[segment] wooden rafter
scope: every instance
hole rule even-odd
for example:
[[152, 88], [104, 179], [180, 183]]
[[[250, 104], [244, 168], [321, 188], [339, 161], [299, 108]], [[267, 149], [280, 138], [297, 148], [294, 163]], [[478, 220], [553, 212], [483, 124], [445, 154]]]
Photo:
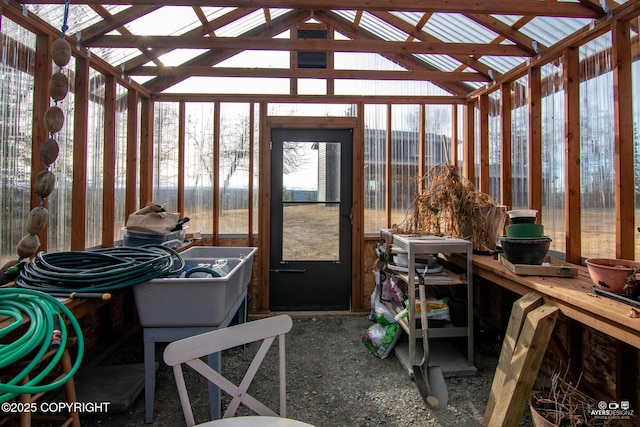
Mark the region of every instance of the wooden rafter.
[[248, 77], [271, 78], [299, 78], [322, 79], [330, 78], [341, 79], [426, 81], [453, 82], [464, 81], [487, 82], [488, 78], [478, 73], [464, 72], [418, 71], [388, 71], [366, 70], [351, 70], [341, 69], [337, 70], [323, 69], [277, 68], [241, 68], [197, 66], [155, 67], [140, 67], [129, 75], [176, 77], [202, 76], [213, 77]]
[[[109, 19], [113, 16], [102, 6], [96, 5], [92, 5], [91, 8], [97, 13], [105, 20]], [[162, 66], [163, 64], [156, 56], [151, 54], [148, 50], [144, 49], [140, 49], [143, 56], [154, 63], [158, 66]], [[120, 33], [125, 36], [132, 36], [132, 34], [125, 26], [120, 26], [115, 29]]]
[[[418, 2], [414, 0], [371, 0], [364, 3], [360, 0], [261, 0], [178, 0], [170, 3], [175, 6], [240, 7], [261, 7], [321, 10], [357, 10], [362, 9], [383, 11], [398, 10], [420, 12], [500, 14], [594, 18], [603, 15], [591, 7], [580, 3], [560, 2], [551, 2], [535, 0], [476, 0], [472, 2], [453, 2], [449, 0], [431, 0], [427, 2]], [[110, 0], [109, 4], [144, 5], [156, 5], [158, 0]], [[63, 4], [65, 0], [23, 0], [22, 3], [54, 4]], [[100, 0], [71, 0], [71, 4], [102, 4]]]
[[[200, 27], [185, 33], [184, 36], [188, 36], [203, 35], [222, 27], [253, 12], [258, 9], [247, 9], [239, 8], [209, 22], [206, 28]], [[144, 65], [147, 61], [144, 56], [139, 56], [130, 60], [125, 63], [125, 73]], [[158, 56], [165, 54], [173, 50], [170, 48], [160, 48], [158, 49], [153, 49], [149, 51]]]
[[[491, 15], [485, 14], [469, 14], [467, 17], [500, 35], [505, 40], [509, 40], [524, 50], [531, 55], [540, 54], [545, 47], [541, 42], [536, 42], [539, 50], [534, 49], [534, 40], [519, 31], [513, 26], [509, 26]], [[532, 18], [528, 17], [524, 17], [528, 22]]]
[[[350, 24], [339, 16], [332, 12], [323, 11], [316, 13], [316, 18], [332, 26], [338, 31], [348, 37], [360, 40], [375, 40], [380, 38], [361, 29], [357, 31], [352, 29]], [[410, 70], [418, 70], [441, 71], [411, 56], [400, 54], [381, 54], [381, 55], [402, 66]], [[444, 89], [456, 95], [464, 95], [470, 91], [464, 84], [458, 83], [445, 83], [439, 85]]]
[[[272, 21], [271, 27], [261, 26], [251, 31], [245, 36], [250, 37], [255, 37], [259, 36], [266, 37], [272, 37], [288, 29], [297, 22], [303, 22], [309, 18], [309, 11], [292, 11], [280, 16]], [[184, 66], [211, 66], [219, 63], [239, 53], [242, 50], [236, 50], [226, 49], [224, 50], [211, 50], [181, 65]], [[160, 92], [187, 78], [188, 77], [159, 77], [146, 82], [144, 86], [153, 92]]]
[[427, 54], [478, 55], [507, 56], [531, 56], [519, 46], [501, 44], [497, 45], [469, 43], [419, 42], [402, 42], [378, 40], [357, 40], [299, 39], [276, 39], [261, 37], [222, 37], [210, 38], [195, 36], [126, 36], [108, 35], [89, 43], [83, 43], [88, 47], [123, 48], [172, 48], [249, 50], [310, 51], [359, 52], [414, 54], [422, 53]]
[[[373, 15], [393, 26], [409, 34], [419, 40], [430, 42], [442, 42], [437, 38], [429, 34], [423, 30], [417, 31], [413, 26], [390, 13], [386, 12], [375, 12]], [[489, 67], [470, 55], [460, 55], [447, 53], [453, 58], [468, 67], [484, 75], [489, 79]]]
[[90, 42], [112, 31], [117, 29], [130, 22], [162, 7], [160, 4], [155, 6], [128, 8], [119, 13], [107, 17], [103, 17], [103, 20], [82, 30], [81, 35], [81, 40], [84, 42]]

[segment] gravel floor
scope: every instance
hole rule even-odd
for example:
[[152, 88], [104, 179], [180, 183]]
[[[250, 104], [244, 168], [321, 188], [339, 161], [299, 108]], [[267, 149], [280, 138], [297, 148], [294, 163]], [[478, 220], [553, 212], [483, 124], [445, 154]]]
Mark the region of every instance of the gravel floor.
[[[304, 421], [319, 427], [422, 426], [481, 426], [485, 406], [499, 353], [500, 343], [480, 336], [476, 338], [475, 359], [478, 376], [446, 379], [450, 397], [448, 408], [435, 413], [423, 403], [416, 386], [393, 355], [383, 360], [377, 358], [368, 351], [361, 341], [362, 334], [371, 324], [366, 314], [309, 317], [295, 316], [293, 328], [287, 336], [287, 369], [288, 417]], [[161, 360], [163, 345], [157, 347], [158, 364], [154, 426], [176, 426], [185, 425], [171, 370]], [[144, 423], [144, 399], [142, 394], [125, 413], [96, 415], [82, 414], [82, 425], [112, 427], [150, 425]], [[267, 361], [259, 373], [251, 390], [258, 399], [277, 410], [277, 352], [272, 347]], [[244, 348], [236, 348], [223, 353], [222, 364], [223, 373], [233, 379], [243, 373], [258, 345], [251, 345]], [[187, 375], [189, 387], [195, 397], [193, 405], [196, 422], [208, 421], [208, 397], [205, 383], [194, 375]], [[104, 364], [142, 363], [142, 338], [136, 336]], [[530, 426], [527, 409], [520, 426]], [[224, 398], [223, 407], [229, 399]]]

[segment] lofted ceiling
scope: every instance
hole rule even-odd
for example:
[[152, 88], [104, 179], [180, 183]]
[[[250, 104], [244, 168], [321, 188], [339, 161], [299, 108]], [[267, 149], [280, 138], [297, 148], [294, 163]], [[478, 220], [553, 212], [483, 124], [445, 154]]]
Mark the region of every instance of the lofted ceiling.
[[[78, 47], [87, 49], [154, 93], [170, 91], [192, 78], [315, 79], [381, 81], [429, 81], [445, 94], [464, 96], [542, 53], [551, 46], [611, 13], [622, 4], [640, 0], [571, 0], [563, 1], [541, 0], [277, 0], [187, 0], [178, 1], [128, 0], [112, 0], [107, 4], [90, 0], [71, 0], [67, 16], [67, 34], [77, 40]], [[65, 15], [64, 0], [19, 1], [28, 11], [60, 29]], [[302, 68], [297, 66], [298, 52], [328, 52], [324, 68]], [[327, 39], [297, 37], [299, 29], [327, 29]], [[380, 58], [377, 67], [361, 66], [372, 56]], [[345, 60], [349, 55], [356, 60], [347, 68]], [[244, 61], [232, 61], [242, 56]]]

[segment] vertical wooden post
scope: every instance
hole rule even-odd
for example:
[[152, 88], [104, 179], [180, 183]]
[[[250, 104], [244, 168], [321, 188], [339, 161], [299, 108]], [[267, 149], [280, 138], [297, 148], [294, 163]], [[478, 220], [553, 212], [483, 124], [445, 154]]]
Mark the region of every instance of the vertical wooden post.
[[479, 123], [480, 130], [479, 135], [479, 148], [480, 152], [479, 173], [479, 191], [490, 194], [490, 176], [489, 153], [489, 114], [490, 106], [488, 94], [482, 94], [479, 99], [479, 110], [480, 114]]
[[578, 48], [571, 47], [564, 50], [564, 64], [565, 124], [565, 163], [566, 167], [565, 188], [565, 225], [566, 241], [565, 250], [567, 262], [579, 264], [581, 256], [581, 215], [580, 150], [581, 141], [580, 122], [580, 68]]
[[357, 125], [353, 132], [353, 169], [352, 173], [353, 185], [352, 190], [353, 194], [352, 215], [352, 284], [352, 311], [362, 311], [366, 305], [365, 301], [363, 271], [362, 267], [364, 259], [364, 206], [365, 202], [364, 187], [365, 153], [364, 130], [364, 103], [357, 103]]
[[631, 51], [630, 25], [628, 21], [615, 21], [612, 26], [612, 50], [614, 102], [614, 121], [615, 183], [616, 195], [615, 199], [616, 237], [616, 257], [623, 259], [635, 259], [634, 228], [634, 186], [630, 184], [634, 182], [634, 150], [632, 88], [631, 64], [632, 60]]
[[542, 123], [541, 98], [541, 71], [540, 67], [530, 67], [528, 75], [528, 94], [529, 126], [529, 148], [528, 152], [529, 158], [528, 195], [529, 193], [528, 202], [529, 208], [538, 210], [537, 222], [541, 224], [542, 218]]
[[74, 116], [73, 171], [71, 217], [71, 250], [84, 250], [86, 246], [86, 190], [87, 168], [88, 103], [89, 61], [84, 57], [76, 57], [74, 92], [75, 90]]
[[512, 106], [511, 83], [502, 83], [500, 88], [501, 92], [501, 103], [500, 107], [501, 111], [501, 142], [500, 146], [501, 158], [501, 169], [500, 174], [501, 178], [500, 197], [500, 202], [504, 205], [511, 207], [513, 202], [512, 154]]
[[267, 124], [267, 115], [268, 103], [263, 100], [260, 104], [260, 123], [259, 146], [259, 179], [260, 183], [259, 200], [259, 228], [258, 232], [260, 261], [260, 277], [258, 278], [259, 288], [257, 292], [257, 310], [262, 312], [269, 310], [269, 280], [270, 276], [269, 272], [270, 266], [270, 231], [271, 180], [270, 172], [271, 168], [271, 138], [270, 129]]
[[466, 103], [464, 111], [464, 127], [465, 125], [463, 143], [463, 176], [466, 176], [471, 182], [475, 184], [475, 101], [470, 101]]
[[102, 225], [102, 247], [113, 247], [115, 238], [115, 214], [114, 210], [115, 190], [116, 164], [116, 84], [114, 76], [105, 75], [104, 117], [103, 148], [104, 153], [103, 166], [103, 180]]

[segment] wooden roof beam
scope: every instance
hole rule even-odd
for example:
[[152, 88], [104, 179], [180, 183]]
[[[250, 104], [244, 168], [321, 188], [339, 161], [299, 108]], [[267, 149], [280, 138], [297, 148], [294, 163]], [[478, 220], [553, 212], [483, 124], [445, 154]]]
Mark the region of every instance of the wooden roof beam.
[[[315, 14], [317, 18], [330, 25], [337, 31], [352, 39], [363, 40], [380, 40], [376, 36], [363, 30], [355, 30], [351, 27], [351, 23], [339, 16], [331, 12], [323, 11], [319, 11]], [[400, 54], [387, 54], [381, 53], [382, 56], [410, 70], [418, 70], [441, 71], [430, 65], [425, 63], [410, 55]], [[464, 95], [469, 93], [469, 88], [461, 83], [440, 83], [433, 82], [445, 90], [456, 95]]]
[[114, 30], [145, 15], [162, 7], [162, 5], [153, 5], [155, 6], [139, 7], [132, 7], [124, 10], [114, 15], [110, 15], [109, 17], [102, 17], [105, 19], [84, 29], [81, 33], [81, 42], [90, 42], [109, 32]]
[[[89, 6], [104, 19], [108, 19], [113, 16], [102, 6], [96, 5]], [[148, 50], [144, 49], [140, 49], [140, 51], [144, 57], [156, 64], [158, 66], [162, 66], [163, 64], [155, 55], [151, 54]], [[121, 34], [127, 36], [131, 36], [132, 34], [125, 26], [120, 26], [115, 29]]]
[[[470, 14], [466, 17], [495, 32], [507, 40], [511, 41], [531, 55], [535, 55], [547, 48], [539, 42], [537, 42], [539, 49], [538, 53], [533, 47], [534, 40], [520, 32], [518, 29], [508, 25], [488, 14]], [[526, 17], [522, 19], [530, 19]]]
[[[441, 42], [441, 40], [423, 31], [417, 31], [412, 25], [390, 13], [386, 12], [372, 12], [373, 15], [394, 26], [402, 31], [407, 33], [419, 40], [430, 42]], [[468, 67], [484, 75], [489, 79], [489, 67], [486, 65], [478, 61], [475, 57], [468, 55], [459, 55], [447, 53], [451, 57]]]
[[[210, 32], [218, 29], [257, 10], [258, 9], [250, 9], [238, 8], [220, 17], [209, 22], [209, 25], [205, 27], [200, 27], [183, 34], [183, 36], [202, 36]], [[125, 63], [125, 73], [130, 71], [147, 63], [148, 61], [145, 56], [141, 55], [130, 60]], [[148, 51], [157, 56], [163, 55], [175, 49], [166, 48], [164, 49], [153, 49]]]
[[[170, 3], [174, 6], [243, 7], [259, 7], [324, 10], [338, 9], [343, 10], [358, 10], [363, 8], [367, 10], [428, 12], [437, 13], [469, 13], [546, 16], [596, 18], [604, 15], [581, 3], [559, 2], [551, 2], [535, 0], [475, 0], [471, 2], [454, 2], [450, 0], [431, 0], [427, 2], [420, 2], [413, 0], [370, 0], [366, 2], [359, 0], [346, 0], [342, 1], [332, 0], [178, 0]], [[121, 5], [156, 5], [158, 0], [110, 0], [108, 4]], [[22, 3], [48, 4], [64, 4], [65, 0], [23, 0]], [[103, 0], [71, 0], [71, 4], [103, 4]]]
[[341, 69], [337, 70], [323, 69], [277, 68], [244, 68], [196, 66], [158, 67], [140, 67], [128, 75], [149, 76], [178, 77], [200, 76], [211, 77], [247, 77], [270, 78], [301, 78], [324, 79], [330, 78], [341, 79], [381, 80], [416, 81], [429, 81], [452, 82], [465, 81], [486, 82], [490, 81], [487, 77], [477, 73], [465, 72], [417, 71], [389, 71], [367, 70], [351, 70]]
[[276, 39], [261, 37], [221, 37], [211, 38], [196, 36], [140, 36], [108, 35], [89, 43], [82, 43], [88, 47], [119, 48], [130, 48], [147, 49], [152, 48], [213, 49], [291, 51], [320, 51], [419, 54], [481, 55], [504, 56], [532, 56], [519, 46], [466, 43], [451, 43], [430, 41], [426, 42], [414, 42], [375, 40], [356, 40], [304, 39]]
[[[266, 38], [274, 36], [282, 32], [287, 30], [296, 23], [306, 21], [310, 16], [308, 11], [292, 11], [278, 17], [272, 21], [271, 27], [261, 26], [246, 33], [246, 37], [257, 37], [261, 36]], [[182, 64], [184, 66], [211, 66], [219, 63], [242, 51], [240, 50], [224, 49], [226, 50], [211, 50], [188, 61]], [[188, 77], [158, 77], [145, 83], [143, 86], [153, 93], [160, 92], [186, 79]]]

